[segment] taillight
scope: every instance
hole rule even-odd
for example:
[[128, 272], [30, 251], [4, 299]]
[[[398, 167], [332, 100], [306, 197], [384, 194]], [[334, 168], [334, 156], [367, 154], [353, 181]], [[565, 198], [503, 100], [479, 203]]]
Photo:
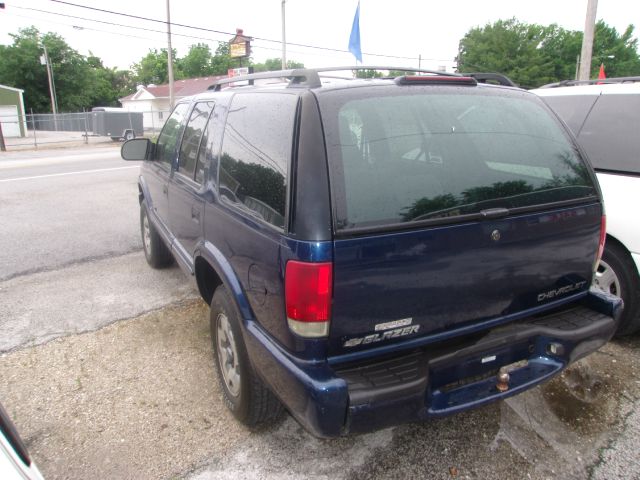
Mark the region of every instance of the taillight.
[[601, 222], [599, 242], [598, 250], [596, 259], [594, 265], [594, 273], [597, 269], [602, 256], [606, 239], [606, 217], [604, 214], [601, 218]]
[[286, 313], [289, 327], [294, 333], [306, 337], [320, 337], [328, 335], [331, 312], [332, 288], [332, 263], [328, 262], [320, 263], [311, 263], [290, 260], [286, 265], [285, 276], [285, 293]]

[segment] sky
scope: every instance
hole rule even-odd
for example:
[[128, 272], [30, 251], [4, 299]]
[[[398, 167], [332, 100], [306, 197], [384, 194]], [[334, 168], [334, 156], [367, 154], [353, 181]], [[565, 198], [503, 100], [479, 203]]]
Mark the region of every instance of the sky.
[[[452, 70], [460, 39], [471, 28], [514, 17], [523, 22], [547, 25], [553, 23], [570, 30], [583, 30], [585, 21], [587, 0], [491, 0], [477, 1], [360, 0], [360, 23], [363, 64], [417, 68], [421, 56], [421, 68]], [[42, 32], [55, 32], [64, 38], [70, 46], [86, 56], [91, 52], [102, 59], [105, 66], [128, 69], [151, 49], [167, 47], [166, 24], [106, 13], [50, 0], [3, 0], [7, 7], [0, 11], [0, 44], [12, 44], [10, 33], [17, 33], [18, 29], [34, 25]], [[237, 28], [243, 28], [245, 35], [256, 37], [252, 43], [252, 58], [257, 62], [281, 56], [282, 21], [282, 0], [251, 0], [221, 1], [171, 0], [171, 23], [201, 27], [201, 30], [172, 25], [172, 42], [180, 57], [186, 54], [190, 45], [201, 42], [209, 44], [214, 52], [218, 41], [228, 41]], [[307, 67], [315, 67], [356, 64], [351, 53], [310, 48], [291, 44], [310, 45], [346, 51], [358, 0], [286, 0], [286, 25], [287, 59], [303, 62]], [[73, 4], [166, 21], [166, 0], [112, 0], [108, 2], [93, 0], [68, 0]], [[640, 36], [640, 0], [599, 0], [597, 16], [622, 33], [630, 23], [636, 26], [635, 37]]]

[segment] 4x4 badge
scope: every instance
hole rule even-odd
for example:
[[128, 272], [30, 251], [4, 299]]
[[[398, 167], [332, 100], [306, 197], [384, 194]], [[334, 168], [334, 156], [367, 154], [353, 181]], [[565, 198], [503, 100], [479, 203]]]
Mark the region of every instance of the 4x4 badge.
[[501, 236], [500, 231], [496, 229], [491, 234], [491, 239], [496, 242], [500, 240]]

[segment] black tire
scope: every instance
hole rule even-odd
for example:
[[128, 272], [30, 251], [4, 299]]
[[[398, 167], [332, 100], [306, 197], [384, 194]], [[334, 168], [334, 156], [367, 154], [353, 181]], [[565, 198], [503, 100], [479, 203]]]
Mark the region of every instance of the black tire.
[[[237, 419], [242, 423], [250, 427], [256, 427], [276, 419], [283, 413], [283, 406], [275, 396], [265, 385], [255, 372], [248, 357], [239, 322], [239, 316], [226, 288], [222, 284], [215, 291], [211, 301], [210, 318], [211, 333], [214, 361], [225, 404]], [[227, 365], [227, 373], [223, 372], [223, 364]], [[232, 381], [235, 373], [239, 375]]]
[[134, 132], [129, 130], [130, 131], [126, 131], [123, 138], [124, 138], [125, 141], [133, 139], [136, 137]]
[[[621, 245], [609, 240], [605, 243], [605, 248], [594, 284], [597, 288], [621, 297], [624, 302], [624, 309], [617, 328], [615, 336], [622, 336], [634, 333], [640, 330], [640, 280], [635, 264], [627, 251]], [[603, 277], [608, 267], [618, 281], [614, 283], [608, 281], [602, 282]]]
[[166, 267], [172, 264], [173, 260], [173, 256], [149, 219], [146, 205], [143, 201], [140, 206], [140, 224], [143, 247], [146, 260], [151, 267], [156, 269]]

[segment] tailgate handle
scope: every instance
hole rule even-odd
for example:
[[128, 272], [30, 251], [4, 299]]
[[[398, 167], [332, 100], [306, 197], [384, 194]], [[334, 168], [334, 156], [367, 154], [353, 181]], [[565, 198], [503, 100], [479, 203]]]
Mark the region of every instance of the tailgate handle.
[[506, 208], [492, 208], [490, 209], [486, 209], [479, 212], [481, 216], [485, 219], [492, 219], [505, 217], [509, 215], [510, 211]]

